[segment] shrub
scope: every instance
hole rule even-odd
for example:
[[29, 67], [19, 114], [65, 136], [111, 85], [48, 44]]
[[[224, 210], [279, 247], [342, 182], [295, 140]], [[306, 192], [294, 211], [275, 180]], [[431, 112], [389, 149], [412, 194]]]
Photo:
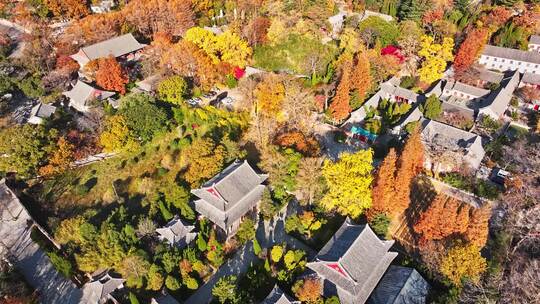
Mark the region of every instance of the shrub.
[[160, 177], [161, 177], [168, 173], [169, 171], [168, 169], [161, 167], [160, 166], [157, 170], [157, 176]]
[[130, 304], [138, 304], [140, 303], [136, 296], [131, 292], [129, 292], [129, 296]]
[[238, 84], [238, 80], [232, 75], [231, 74], [227, 74], [226, 76], [226, 80], [225, 80], [227, 87], [231, 89], [236, 88]]
[[49, 257], [52, 264], [56, 270], [64, 275], [65, 277], [70, 278], [72, 274], [73, 271], [71, 262], [65, 258], [59, 255], [54, 252], [48, 252], [47, 254]]
[[183, 101], [188, 89], [188, 85], [184, 78], [180, 76], [176, 75], [163, 80], [158, 86], [158, 96], [165, 101], [173, 104], [180, 105]]
[[256, 237], [255, 239], [254, 237], [253, 242], [253, 248], [255, 255], [259, 256], [262, 251], [262, 249]]
[[488, 181], [482, 180], [478, 180], [474, 192], [477, 195], [488, 199], [493, 200], [497, 199], [500, 193], [499, 189], [494, 185], [490, 184]]
[[417, 81], [416, 77], [410, 76], [405, 76], [401, 78], [400, 88], [401, 87], [407, 89], [413, 88]]
[[338, 143], [344, 143], [347, 137], [345, 133], [340, 131], [336, 131], [334, 134], [334, 141]]
[[199, 287], [198, 283], [196, 279], [191, 277], [187, 277], [185, 278], [184, 279], [184, 283], [188, 289], [195, 290]]
[[86, 195], [89, 191], [91, 189], [84, 184], [79, 184], [81, 185], [77, 185], [74, 189], [75, 194], [81, 196]]
[[240, 225], [236, 235], [236, 239], [237, 239], [240, 245], [243, 245], [250, 240], [254, 239], [256, 231], [255, 230], [255, 223], [252, 219], [246, 218]]
[[481, 122], [483, 127], [490, 131], [490, 132], [494, 132], [498, 130], [501, 126], [500, 122], [494, 119], [493, 119], [489, 116], [485, 115], [484, 117], [483, 115]]
[[382, 237], [386, 236], [389, 226], [390, 222], [390, 218], [383, 213], [378, 213], [380, 214], [375, 215], [369, 224], [370, 224], [370, 226], [376, 234]]
[[168, 277], [167, 275], [165, 282], [165, 286], [172, 291], [178, 290], [181, 286], [179, 280], [174, 277], [169, 275]]

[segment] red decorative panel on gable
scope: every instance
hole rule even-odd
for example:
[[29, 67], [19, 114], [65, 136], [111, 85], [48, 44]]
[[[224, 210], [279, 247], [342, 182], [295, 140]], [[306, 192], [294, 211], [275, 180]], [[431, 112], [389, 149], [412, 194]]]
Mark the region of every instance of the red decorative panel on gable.
[[207, 188], [206, 191], [207, 191], [211, 194], [218, 198], [219, 199], [221, 199], [221, 197], [217, 191], [216, 189], [212, 188]]
[[329, 266], [328, 267], [338, 272], [344, 276], [348, 277], [347, 276], [345, 272], [340, 266], [338, 263], [330, 263], [325, 265]]

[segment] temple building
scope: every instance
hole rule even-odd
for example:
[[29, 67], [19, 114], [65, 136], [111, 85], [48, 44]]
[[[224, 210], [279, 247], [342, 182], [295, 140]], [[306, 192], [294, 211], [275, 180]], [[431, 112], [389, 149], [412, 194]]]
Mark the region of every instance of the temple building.
[[338, 296], [342, 304], [364, 304], [383, 276], [390, 264], [398, 254], [389, 250], [395, 241], [380, 240], [368, 225], [354, 225], [348, 218], [333, 237], [320, 251], [313, 262], [308, 263], [307, 267], [316, 272], [323, 282], [323, 293], [324, 297]]
[[281, 290], [277, 284], [276, 284], [268, 296], [260, 303], [263, 304], [300, 304], [300, 301], [296, 301], [292, 299], [293, 298], [289, 296]]
[[217, 175], [197, 189], [193, 189], [191, 193], [200, 198], [194, 202], [196, 211], [218, 226], [227, 238], [234, 235], [243, 219], [247, 216], [256, 216], [258, 211], [258, 206], [265, 187], [262, 183], [268, 178], [268, 175], [256, 173], [247, 161], [239, 161], [237, 160]]

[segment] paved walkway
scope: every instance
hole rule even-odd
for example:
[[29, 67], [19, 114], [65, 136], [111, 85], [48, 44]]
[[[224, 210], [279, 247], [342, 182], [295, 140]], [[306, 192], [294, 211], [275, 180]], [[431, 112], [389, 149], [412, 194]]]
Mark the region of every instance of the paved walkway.
[[[253, 247], [252, 242], [249, 242], [230, 259], [220, 267], [218, 271], [213, 275], [211, 279], [202, 286], [189, 298], [184, 302], [187, 304], [198, 304], [209, 303], [212, 299], [212, 290], [214, 286], [221, 277], [232, 275], [240, 277], [246, 272], [251, 264], [256, 262], [258, 258], [253, 252]], [[263, 248], [268, 248], [275, 244], [286, 243], [289, 247], [306, 251], [309, 260], [313, 259], [316, 255], [315, 251], [297, 239], [286, 234], [284, 227], [284, 219], [295, 212], [296, 208], [294, 203], [290, 203], [287, 207], [282, 210], [272, 221], [260, 221], [258, 227], [256, 235], [258, 240]]]

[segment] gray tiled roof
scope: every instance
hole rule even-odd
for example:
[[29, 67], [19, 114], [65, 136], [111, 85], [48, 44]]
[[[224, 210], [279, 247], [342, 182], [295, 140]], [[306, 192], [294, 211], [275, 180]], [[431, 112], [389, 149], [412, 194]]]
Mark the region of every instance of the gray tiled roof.
[[136, 82], [137, 87], [146, 92], [153, 92], [156, 88], [161, 80], [162, 80], [162, 76], [160, 75], [152, 75], [138, 82]]
[[485, 89], [480, 88], [469, 85], [456, 81], [449, 81], [444, 85], [444, 90], [452, 90], [460, 92], [477, 97], [485, 96], [486, 95], [490, 93], [490, 91]]
[[401, 87], [392, 85], [388, 83], [385, 83], [381, 84], [380, 89], [383, 93], [386, 93], [404, 98], [413, 102], [417, 102], [420, 100], [418, 100], [420, 95], [419, 95], [412, 91]]
[[134, 52], [145, 47], [145, 45], [140, 43], [135, 39], [131, 33], [120, 36], [88, 46], [82, 48], [81, 51], [87, 56], [89, 60], [92, 60], [104, 57], [112, 56], [117, 57]]
[[167, 293], [163, 294], [159, 297], [155, 298], [152, 298], [150, 304], [179, 304], [179, 302], [177, 300]]
[[479, 76], [480, 80], [492, 83], [499, 83], [503, 80], [504, 74], [486, 69], [485, 67], [480, 67], [482, 68], [479, 68], [480, 73]]
[[501, 86], [497, 90], [493, 91], [482, 106], [480, 113], [491, 113], [493, 116], [498, 117], [502, 116], [508, 107], [513, 95], [514, 90], [515, 90], [519, 83], [520, 75], [518, 71], [512, 72], [510, 77], [503, 79]]
[[411, 110], [405, 115], [401, 118], [399, 124], [398, 122], [397, 127], [401, 128], [405, 127], [408, 123], [418, 121], [423, 118], [423, 114], [420, 110], [418, 105], [414, 105], [412, 110]]
[[[231, 208], [258, 185], [266, 181], [267, 175], [261, 174], [257, 174], [247, 161], [239, 161], [237, 160], [230, 165], [217, 175], [205, 183], [198, 189], [193, 189], [191, 192], [200, 198], [215, 204], [219, 209], [225, 210]], [[210, 192], [216, 192], [216, 190], [219, 197]]]
[[73, 103], [82, 108], [85, 107], [87, 102], [98, 97], [102, 99], [110, 97], [114, 95], [114, 92], [104, 91], [97, 89], [86, 83], [82, 81], [78, 81], [74, 87], [69, 91], [63, 93], [66, 97], [70, 98]]
[[460, 152], [464, 158], [472, 167], [477, 168], [480, 164], [485, 154], [482, 144], [481, 137], [476, 134], [459, 129], [449, 125], [432, 120], [426, 119], [422, 123], [422, 138], [427, 149], [444, 149], [456, 152]]
[[254, 207], [260, 200], [265, 187], [262, 183], [266, 180], [268, 176], [263, 174], [257, 174], [247, 161], [235, 161], [221, 172], [205, 183], [198, 189], [192, 189], [191, 192], [201, 199], [195, 201], [196, 211], [206, 216], [213, 222], [225, 230], [228, 225], [241, 217]]
[[265, 187], [264, 185], [258, 185], [242, 199], [231, 208], [224, 211], [217, 208], [211, 203], [202, 199], [195, 201], [195, 208], [197, 212], [209, 218], [212, 222], [220, 227], [224, 230], [232, 223], [239, 219], [254, 207], [255, 207], [260, 200]]
[[40, 102], [40, 103], [33, 107], [31, 111], [31, 116], [35, 117], [44, 118], [49, 118], [56, 111], [56, 107], [51, 105], [45, 104]]
[[[314, 271], [325, 280], [329, 281], [337, 287], [338, 294], [342, 303], [364, 303], [390, 264], [397, 254], [389, 251], [394, 242], [380, 240], [370, 228], [369, 225], [353, 225], [348, 218], [327, 244], [321, 250], [313, 262], [308, 263], [307, 266]], [[329, 266], [334, 264], [343, 271], [341, 272]]]
[[519, 61], [540, 64], [540, 53], [536, 52], [532, 52], [520, 50], [489, 45], [486, 45], [483, 51], [482, 55], [495, 57], [502, 58]]
[[116, 289], [123, 288], [124, 279], [112, 277], [107, 271], [105, 273], [93, 279], [93, 281], [86, 284], [83, 286], [84, 294], [83, 303], [105, 303], [109, 295], [115, 291]]
[[387, 94], [401, 97], [410, 100], [414, 103], [421, 101], [423, 97], [417, 94], [412, 91], [405, 89], [395, 85], [395, 83], [399, 83], [399, 79], [394, 77], [386, 82], [381, 84], [379, 90], [359, 108], [351, 113], [350, 117], [343, 123], [342, 127], [346, 129], [350, 129], [353, 125], [361, 123], [365, 119], [366, 115], [366, 109], [369, 109], [370, 107], [377, 108], [380, 101], [385, 98]]
[[82, 292], [69, 280], [59, 274], [51, 263], [48, 257], [30, 237], [31, 231], [30, 226], [33, 220], [28, 212], [20, 202], [13, 192], [7, 186], [4, 180], [0, 180], [0, 241], [0, 251], [3, 255], [7, 254], [18, 270], [23, 275], [27, 282], [39, 292], [39, 302], [45, 304], [55, 304], [60, 303], [73, 304], [80, 303]]
[[300, 303], [299, 301], [295, 301], [281, 290], [277, 284], [276, 284], [270, 293], [261, 303], [262, 304], [293, 304]]
[[522, 79], [520, 80], [524, 83], [539, 85], [540, 83], [540, 74], [526, 73], [524, 73]]
[[529, 38], [529, 43], [534, 44], [540, 44], [540, 36], [538, 35], [531, 35], [530, 40]]
[[422, 304], [426, 303], [426, 299], [429, 291], [430, 286], [426, 281], [415, 269], [411, 268], [391, 265], [368, 300], [367, 304]]
[[165, 239], [171, 244], [178, 244], [181, 248], [193, 241], [197, 234], [190, 232], [195, 228], [194, 226], [185, 224], [179, 217], [177, 217], [172, 220], [165, 226], [161, 228], [156, 229], [156, 232], [160, 235], [160, 239], [164, 240]]

